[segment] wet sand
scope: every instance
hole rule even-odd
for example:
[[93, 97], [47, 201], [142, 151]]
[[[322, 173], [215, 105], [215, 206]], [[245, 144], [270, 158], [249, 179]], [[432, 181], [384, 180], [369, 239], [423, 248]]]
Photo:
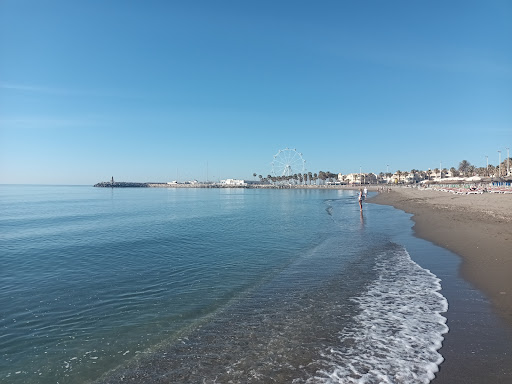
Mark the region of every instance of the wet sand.
[[[384, 192], [371, 198], [367, 202], [392, 206], [403, 211], [413, 214], [415, 235], [449, 250], [461, 257], [460, 276], [483, 294], [475, 292], [475, 300], [468, 300], [466, 291], [459, 296], [455, 282], [445, 282], [443, 289], [448, 288], [450, 307], [448, 314], [448, 322], [450, 329], [441, 352], [445, 359], [440, 367], [440, 371], [433, 382], [437, 384], [452, 383], [512, 383], [512, 194], [455, 195], [447, 192], [409, 188], [394, 188], [390, 193]], [[485, 305], [486, 298], [490, 301], [494, 314]]]

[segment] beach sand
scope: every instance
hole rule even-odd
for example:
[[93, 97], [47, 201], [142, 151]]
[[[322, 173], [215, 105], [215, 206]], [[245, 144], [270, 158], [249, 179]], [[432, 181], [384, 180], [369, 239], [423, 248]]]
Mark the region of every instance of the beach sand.
[[458, 195], [445, 192], [407, 188], [395, 188], [389, 193], [381, 193], [368, 201], [373, 203], [391, 205], [414, 215], [414, 230], [417, 236], [450, 250], [462, 257], [461, 276], [479, 289], [491, 300], [496, 310], [503, 320], [512, 327], [512, 194], [496, 194], [492, 193], [469, 195]]
[[[394, 188], [390, 193], [384, 192], [370, 198], [367, 202], [389, 205], [409, 213], [413, 214], [414, 230], [417, 236], [449, 250], [461, 257], [460, 276], [487, 297], [498, 317], [494, 319], [484, 311], [480, 313], [471, 307], [471, 303], [455, 303], [456, 311], [448, 315], [449, 331], [441, 352], [446, 359], [433, 383], [512, 383], [512, 198], [512, 194], [501, 194], [457, 195], [446, 192], [408, 188]], [[451, 292], [452, 299], [457, 297], [456, 292]]]

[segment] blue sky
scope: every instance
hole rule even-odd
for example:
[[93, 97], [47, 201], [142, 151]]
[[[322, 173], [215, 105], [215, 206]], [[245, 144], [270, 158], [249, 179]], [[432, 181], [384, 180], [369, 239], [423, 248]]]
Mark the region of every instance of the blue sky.
[[284, 147], [296, 148], [306, 158], [308, 171], [354, 172], [365, 171], [389, 171], [458, 166], [463, 158], [478, 166], [497, 163], [500, 149], [504, 160], [512, 139], [512, 2], [506, 1], [69, 1], [1, 0], [0, 5], [0, 183], [92, 184], [114, 176], [117, 180], [132, 181], [206, 180], [232, 177], [250, 179], [253, 173], [269, 175], [273, 155]]

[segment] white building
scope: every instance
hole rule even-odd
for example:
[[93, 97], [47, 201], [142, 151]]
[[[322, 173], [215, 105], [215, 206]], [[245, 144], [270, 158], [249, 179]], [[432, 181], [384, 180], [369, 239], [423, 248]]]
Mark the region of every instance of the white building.
[[345, 175], [339, 174], [338, 176], [338, 180], [345, 182], [349, 184], [373, 184], [377, 183], [378, 178], [376, 174], [372, 173], [352, 173]]
[[351, 173], [343, 176], [344, 181], [345, 181], [350, 184], [359, 184], [360, 173]]
[[246, 186], [247, 184], [244, 180], [230, 179], [226, 179], [221, 181], [220, 183], [223, 185], [242, 186]]

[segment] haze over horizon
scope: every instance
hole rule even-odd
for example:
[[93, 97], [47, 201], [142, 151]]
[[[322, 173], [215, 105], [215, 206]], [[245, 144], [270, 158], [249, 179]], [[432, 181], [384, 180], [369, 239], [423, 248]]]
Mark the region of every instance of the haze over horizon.
[[124, 181], [216, 180], [226, 178], [250, 179], [254, 173], [269, 175], [273, 156], [282, 148], [295, 148], [303, 154], [309, 172], [378, 172], [418, 169], [457, 167], [462, 159], [479, 166], [498, 163], [498, 149], [503, 161], [512, 142], [512, 3], [508, 1], [360, 2], [273, 2], [197, 1], [193, 2], [51, 1], [46, 2], [5, 0], [0, 3], [0, 183], [92, 184], [114, 178]]

